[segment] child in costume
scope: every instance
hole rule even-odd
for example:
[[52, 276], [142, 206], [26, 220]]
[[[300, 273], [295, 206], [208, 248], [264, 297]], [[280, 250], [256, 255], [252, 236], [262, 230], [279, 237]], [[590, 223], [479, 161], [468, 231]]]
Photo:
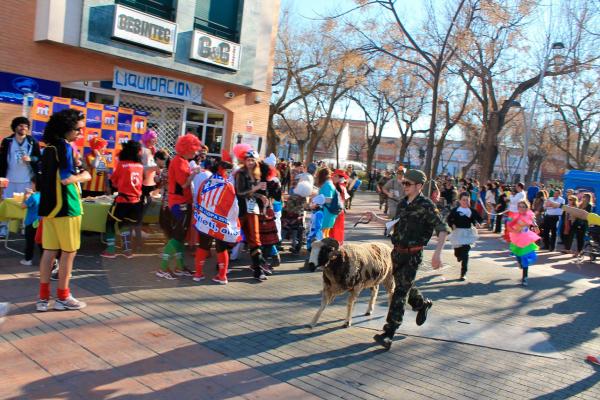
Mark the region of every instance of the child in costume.
[[240, 238], [240, 226], [238, 216], [239, 209], [234, 186], [232, 182], [228, 180], [227, 173], [232, 167], [231, 156], [227, 152], [223, 151], [221, 160], [213, 164], [210, 168], [211, 176], [203, 181], [202, 185], [198, 188], [194, 200], [194, 210], [195, 228], [199, 233], [198, 246], [195, 255], [195, 272], [193, 280], [198, 282], [204, 280], [203, 269], [206, 260], [210, 255], [211, 246], [214, 240], [217, 253], [218, 274], [211, 281], [221, 284], [228, 284], [227, 275], [229, 260], [229, 251]]
[[540, 236], [531, 230], [531, 226], [537, 228], [535, 224], [535, 215], [530, 209], [529, 204], [526, 200], [518, 201], [518, 212], [513, 214], [511, 219], [507, 224], [507, 229], [509, 233], [510, 242], [509, 246], [511, 253], [515, 255], [522, 271], [522, 286], [528, 286], [528, 268], [536, 261], [537, 257], [536, 250], [540, 249], [535, 242], [539, 240]]
[[107, 146], [107, 141], [100, 137], [93, 137], [89, 142], [91, 152], [85, 156], [85, 161], [86, 169], [88, 170], [92, 178], [90, 181], [86, 182], [82, 185], [82, 197], [93, 197], [105, 195], [106, 190], [107, 176], [108, 168], [107, 166], [108, 162], [104, 154]]
[[[312, 198], [311, 204], [312, 212], [311, 222], [311, 226], [307, 236], [307, 249], [310, 255], [312, 247], [312, 242], [323, 239], [323, 228], [322, 230], [324, 216], [323, 207], [326, 201], [325, 195], [320, 194]], [[315, 272], [316, 266], [311, 267], [311, 272]], [[308, 260], [305, 261], [305, 266], [309, 265]]]
[[119, 156], [119, 161], [110, 179], [113, 187], [117, 189], [118, 193], [107, 217], [106, 226], [106, 234], [107, 248], [100, 256], [107, 258], [116, 258], [115, 239], [115, 228], [119, 229], [121, 235], [123, 248], [123, 255], [128, 258], [133, 257], [133, 252], [130, 247], [130, 240], [131, 234], [130, 227], [137, 225], [142, 218], [142, 183], [144, 171], [141, 155], [141, 146], [139, 142], [132, 140], [128, 140], [123, 146]]
[[[27, 189], [25, 195], [22, 207], [27, 209], [24, 221], [25, 231], [25, 244], [24, 259], [20, 261], [20, 264], [28, 266], [32, 266], [32, 261], [34, 254], [36, 233], [39, 222], [38, 210], [40, 201], [40, 192], [36, 190], [37, 178], [37, 174], [31, 178], [31, 187]], [[40, 253], [44, 252], [40, 245]]]
[[478, 237], [477, 231], [475, 227], [482, 223], [483, 219], [476, 209], [472, 208], [470, 202], [470, 198], [468, 193], [461, 193], [459, 197], [459, 206], [452, 209], [449, 214], [447, 220], [447, 224], [453, 229], [448, 238], [454, 249], [455, 256], [461, 264], [461, 274], [459, 279], [462, 281], [466, 280], [466, 275], [468, 268], [468, 262], [470, 249], [476, 241]]
[[[171, 227], [169, 234], [169, 239], [163, 251], [161, 266], [155, 275], [161, 278], [172, 280], [181, 275], [192, 276], [194, 274], [184, 268], [184, 241], [190, 222], [192, 210], [192, 200], [191, 183], [195, 175], [189, 167], [189, 162], [201, 147], [201, 141], [193, 134], [187, 134], [178, 138], [175, 147], [176, 154], [170, 162], [168, 170], [168, 210], [170, 211]], [[169, 262], [172, 257], [176, 257], [177, 267], [173, 272], [169, 268]]]
[[303, 180], [298, 182], [289, 195], [284, 208], [282, 218], [282, 237], [291, 240], [291, 246], [290, 251], [294, 254], [298, 254], [304, 242], [305, 226], [305, 210], [307, 206], [307, 199], [312, 193], [313, 188], [311, 183], [307, 180]]
[[261, 182], [265, 182], [265, 190], [256, 192], [264, 195], [266, 199], [266, 203], [260, 205], [262, 211], [259, 217], [259, 230], [261, 242], [261, 249], [264, 257], [268, 259], [271, 267], [275, 267], [279, 266], [281, 261], [277, 245], [280, 240], [275, 213], [273, 206], [273, 201], [281, 201], [282, 196], [280, 180], [277, 176], [277, 170], [265, 161], [259, 162], [259, 166], [261, 173]]
[[336, 219], [329, 236], [335, 239], [342, 245], [345, 237], [345, 203], [349, 198], [349, 194], [346, 187], [349, 177], [345, 171], [337, 168], [332, 175], [332, 180], [338, 193], [341, 210]]

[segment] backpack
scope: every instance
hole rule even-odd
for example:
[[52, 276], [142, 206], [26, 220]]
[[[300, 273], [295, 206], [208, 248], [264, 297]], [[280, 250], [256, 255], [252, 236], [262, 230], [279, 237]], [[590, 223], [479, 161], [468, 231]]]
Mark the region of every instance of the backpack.
[[330, 214], [337, 215], [342, 211], [342, 202], [340, 198], [340, 193], [336, 190], [331, 202], [328, 204], [324, 204], [324, 206]]

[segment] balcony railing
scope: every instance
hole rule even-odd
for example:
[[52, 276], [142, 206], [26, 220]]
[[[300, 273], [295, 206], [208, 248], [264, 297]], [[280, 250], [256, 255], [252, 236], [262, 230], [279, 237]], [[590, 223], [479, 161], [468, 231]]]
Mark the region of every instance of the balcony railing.
[[115, 3], [123, 5], [154, 16], [172, 21], [175, 21], [176, 17], [176, 8], [173, 6], [175, 2], [172, 0], [168, 1], [152, 0], [116, 0]]
[[194, 28], [205, 32], [221, 38], [227, 40], [239, 43], [239, 32], [235, 29], [229, 27], [200, 17], [195, 17], [194, 22]]

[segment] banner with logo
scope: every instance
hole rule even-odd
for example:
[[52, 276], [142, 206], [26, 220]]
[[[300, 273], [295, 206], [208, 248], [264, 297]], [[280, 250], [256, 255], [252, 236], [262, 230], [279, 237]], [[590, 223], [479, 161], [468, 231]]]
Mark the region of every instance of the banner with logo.
[[22, 104], [24, 96], [31, 93], [41, 93], [47, 95], [56, 95], [60, 93], [60, 82], [53, 81], [5, 72], [0, 72], [0, 102], [16, 104]]
[[82, 157], [85, 157], [90, 151], [89, 142], [93, 137], [100, 136], [108, 142], [106, 156], [109, 168], [113, 168], [115, 156], [120, 151], [122, 143], [126, 142], [131, 139], [140, 141], [142, 135], [147, 129], [147, 119], [148, 113], [127, 108], [81, 101], [76, 99], [63, 98], [55, 96], [38, 95], [34, 100], [30, 116], [32, 122], [31, 133], [37, 140], [41, 141], [46, 124], [53, 113], [69, 108], [78, 110], [85, 114], [85, 126], [82, 134], [76, 142], [77, 146]]

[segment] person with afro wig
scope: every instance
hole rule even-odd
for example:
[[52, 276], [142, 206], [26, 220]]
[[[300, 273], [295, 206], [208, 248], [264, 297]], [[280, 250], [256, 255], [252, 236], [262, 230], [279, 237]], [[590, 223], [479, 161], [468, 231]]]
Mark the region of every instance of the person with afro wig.
[[[168, 170], [168, 208], [171, 214], [171, 228], [169, 232], [169, 239], [163, 250], [161, 268], [156, 273], [157, 277], [172, 280], [179, 276], [193, 276], [192, 272], [184, 268], [184, 243], [192, 212], [192, 197], [191, 184], [195, 175], [188, 163], [202, 147], [201, 141], [194, 134], [187, 134], [178, 138], [175, 147], [176, 154], [170, 162]], [[169, 270], [169, 261], [175, 256], [177, 265], [174, 271]]]

